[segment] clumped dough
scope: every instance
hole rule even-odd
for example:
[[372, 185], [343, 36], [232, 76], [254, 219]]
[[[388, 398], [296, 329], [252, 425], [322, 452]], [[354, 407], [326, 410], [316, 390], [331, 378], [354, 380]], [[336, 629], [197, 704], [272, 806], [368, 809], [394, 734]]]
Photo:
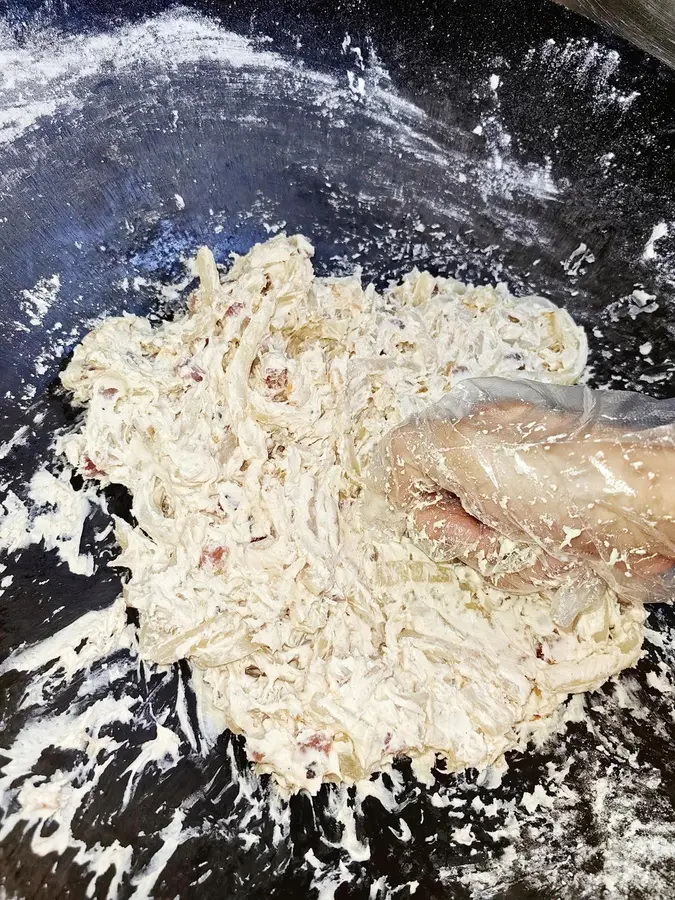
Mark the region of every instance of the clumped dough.
[[188, 658], [199, 676], [194, 682], [223, 713], [231, 730], [246, 735], [248, 752], [260, 772], [272, 773], [282, 790], [317, 790], [323, 781], [355, 781], [387, 767], [396, 755], [407, 754], [422, 772], [439, 753], [453, 770], [487, 766], [512, 747], [524, 746], [533, 730], [554, 714], [569, 693], [592, 689], [640, 656], [643, 612], [638, 606], [623, 607], [611, 592], [566, 630], [553, 623], [549, 600], [540, 595], [510, 596], [492, 589], [473, 571], [460, 565], [435, 563], [406, 538], [387, 531], [384, 504], [369, 488], [368, 467], [383, 436], [402, 419], [443, 396], [458, 378], [481, 374], [520, 375], [563, 384], [577, 380], [586, 361], [585, 335], [567, 314], [540, 297], [515, 298], [504, 288], [474, 287], [416, 271], [381, 295], [355, 278], [316, 278], [311, 265], [312, 247], [303, 237], [278, 236], [237, 259], [222, 281], [210, 252], [202, 247], [196, 260], [200, 283], [183, 316], [154, 328], [146, 319], [130, 316], [109, 319], [84, 338], [62, 380], [86, 411], [81, 429], [61, 440], [64, 453], [88, 477], [124, 485], [131, 491], [136, 528], [118, 520], [119, 564], [131, 570], [124, 597], [139, 613], [140, 655], [161, 665]]

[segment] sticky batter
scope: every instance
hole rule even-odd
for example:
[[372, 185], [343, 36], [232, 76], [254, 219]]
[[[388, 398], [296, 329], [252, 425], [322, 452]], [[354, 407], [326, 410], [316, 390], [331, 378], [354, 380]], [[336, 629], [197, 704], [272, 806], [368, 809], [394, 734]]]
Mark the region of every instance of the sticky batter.
[[138, 613], [141, 657], [160, 664], [189, 659], [197, 686], [222, 713], [229, 728], [246, 736], [248, 754], [260, 773], [272, 773], [282, 791], [317, 790], [323, 781], [356, 781], [388, 766], [397, 755], [409, 755], [422, 775], [440, 754], [452, 770], [486, 766], [552, 723], [568, 693], [589, 690], [637, 660], [641, 649], [643, 612], [638, 606], [623, 606], [611, 592], [566, 630], [553, 623], [548, 598], [510, 596], [486, 586], [480, 575], [460, 565], [437, 563], [386, 527], [387, 508], [370, 487], [369, 465], [383, 436], [407, 416], [439, 398], [461, 377], [494, 374], [566, 383], [577, 381], [586, 362], [586, 336], [567, 314], [540, 297], [513, 298], [505, 288], [474, 287], [416, 271], [381, 294], [354, 278], [317, 278], [311, 266], [312, 246], [302, 237], [278, 236], [237, 259], [223, 278], [206, 247], [196, 257], [200, 282], [183, 316], [154, 328], [147, 319], [131, 316], [108, 319], [85, 338], [63, 376], [63, 383], [86, 409], [80, 430], [61, 439], [61, 449], [86, 478], [126, 485], [132, 495], [135, 526], [117, 520], [118, 564], [131, 570], [124, 598]]

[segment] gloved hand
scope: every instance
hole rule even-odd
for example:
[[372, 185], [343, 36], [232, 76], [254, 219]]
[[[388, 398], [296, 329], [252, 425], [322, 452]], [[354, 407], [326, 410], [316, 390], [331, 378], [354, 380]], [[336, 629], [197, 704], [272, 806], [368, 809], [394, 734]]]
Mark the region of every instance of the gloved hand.
[[664, 575], [675, 563], [675, 402], [656, 400], [637, 394], [491, 377], [463, 380], [439, 402], [390, 433], [384, 449], [387, 496], [392, 507], [406, 517], [409, 534], [437, 558], [461, 560], [479, 569], [499, 587], [511, 591], [547, 591], [554, 594], [559, 624], [567, 625], [609, 585], [624, 597], [639, 600], [663, 600], [671, 598], [670, 582]]

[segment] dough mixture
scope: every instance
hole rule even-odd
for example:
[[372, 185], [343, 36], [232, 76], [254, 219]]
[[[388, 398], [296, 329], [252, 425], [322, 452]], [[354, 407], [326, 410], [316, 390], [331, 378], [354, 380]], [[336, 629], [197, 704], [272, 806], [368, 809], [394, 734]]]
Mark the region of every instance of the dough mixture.
[[439, 564], [387, 528], [387, 507], [369, 486], [369, 466], [384, 435], [406, 417], [442, 397], [460, 377], [495, 374], [563, 383], [577, 381], [586, 362], [586, 336], [567, 314], [540, 297], [513, 298], [505, 288], [474, 287], [416, 271], [381, 294], [355, 277], [318, 279], [312, 270], [312, 247], [302, 236], [277, 236], [236, 260], [223, 279], [206, 247], [196, 256], [200, 283], [182, 316], [154, 328], [145, 318], [126, 316], [107, 320], [85, 338], [63, 376], [63, 383], [86, 409], [80, 429], [61, 440], [61, 449], [85, 477], [125, 485], [133, 496], [134, 526], [118, 519], [119, 564], [132, 572], [124, 590], [127, 604], [138, 611], [140, 657], [160, 664], [189, 659], [197, 690], [221, 711], [229, 728], [246, 736], [248, 755], [260, 773], [272, 773], [282, 791], [317, 790], [323, 781], [356, 781], [388, 766], [396, 755], [408, 755], [422, 775], [440, 754], [450, 770], [484, 767], [557, 721], [556, 713], [569, 693], [590, 690], [640, 657], [643, 609], [621, 604], [611, 592], [566, 630], [552, 622], [549, 599], [541, 595], [511, 596], [489, 587], [476, 572], [457, 564]]

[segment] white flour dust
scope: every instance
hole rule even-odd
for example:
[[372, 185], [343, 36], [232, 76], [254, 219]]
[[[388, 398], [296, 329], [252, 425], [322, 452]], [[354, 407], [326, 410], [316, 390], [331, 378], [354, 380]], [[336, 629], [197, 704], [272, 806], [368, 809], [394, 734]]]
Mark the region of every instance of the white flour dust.
[[640, 95], [636, 90], [626, 93], [616, 88], [612, 82], [613, 77], [619, 69], [621, 58], [618, 52], [585, 38], [581, 38], [559, 43], [550, 38], [539, 47], [531, 49], [526, 55], [525, 60], [526, 67], [540, 70], [548, 80], [575, 84], [577, 88], [589, 92], [597, 109], [601, 110], [611, 107], [627, 110]]
[[55, 274], [47, 279], [41, 279], [35, 286], [32, 291], [26, 290], [22, 292], [20, 305], [27, 317], [31, 326], [40, 326], [52, 305], [56, 301], [60, 285], [59, 275]]
[[657, 243], [669, 235], [669, 228], [667, 223], [662, 221], [656, 224], [653, 228], [643, 252], [643, 260], [652, 260], [656, 258], [658, 254]]
[[249, 69], [262, 79], [267, 69], [276, 75], [291, 68], [288, 62], [273, 52], [256, 50], [247, 38], [219, 29], [215, 23], [180, 9], [176, 12], [166, 13], [145, 22], [97, 35], [66, 37], [51, 31], [39, 32], [24, 43], [16, 42], [5, 22], [0, 25], [0, 67], [3, 77], [0, 87], [0, 142], [12, 142], [26, 130], [39, 124], [40, 118], [66, 113], [78, 108], [83, 101], [78, 99], [78, 88], [82, 80], [105, 71], [127, 71], [138, 66], [166, 68], [207, 61], [222, 63], [236, 70]]

